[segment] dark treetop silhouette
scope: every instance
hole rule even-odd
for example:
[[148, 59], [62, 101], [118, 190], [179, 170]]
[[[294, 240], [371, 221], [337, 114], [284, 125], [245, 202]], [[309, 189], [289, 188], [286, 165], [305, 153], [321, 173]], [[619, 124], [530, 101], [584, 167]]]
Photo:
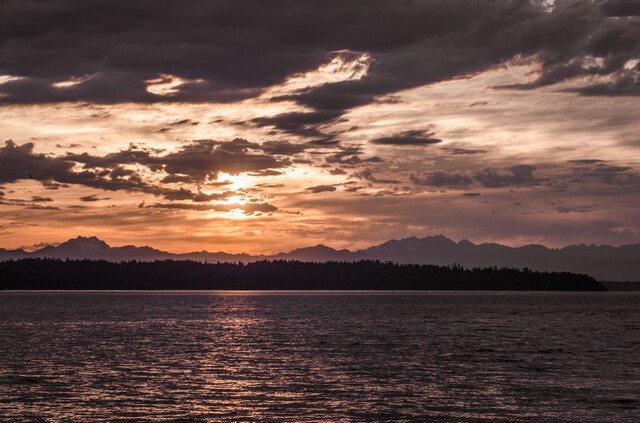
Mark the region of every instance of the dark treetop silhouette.
[[566, 273], [552, 273], [504, 268], [485, 268], [465, 269], [458, 265], [444, 266], [385, 263], [377, 261], [341, 262], [331, 262], [319, 263], [281, 260], [248, 263], [219, 263], [213, 264], [190, 261], [176, 261], [170, 260], [150, 262], [133, 261], [116, 263], [107, 261], [39, 259], [23, 259], [16, 261], [7, 261], [0, 263], [0, 289], [78, 289], [82, 290], [105, 289], [134, 289], [138, 290], [165, 289], [185, 290], [189, 289], [270, 290], [294, 289], [299, 290], [345, 289], [356, 290], [526, 290], [607, 291], [604, 286], [589, 276]]
[[554, 249], [539, 245], [527, 245], [514, 248], [497, 244], [475, 244], [466, 240], [455, 242], [443, 236], [433, 236], [422, 238], [411, 237], [399, 240], [393, 240], [360, 251], [338, 250], [322, 245], [297, 249], [292, 251], [271, 256], [254, 256], [247, 254], [233, 254], [205, 251], [177, 254], [146, 247], [125, 246], [121, 247], [112, 247], [96, 237], [76, 237], [56, 246], [50, 246], [31, 252], [20, 250], [0, 250], [0, 260], [32, 258], [85, 259], [115, 261], [126, 261], [187, 260], [215, 262], [250, 262], [262, 260], [297, 260], [307, 262], [378, 260], [407, 264], [449, 265], [457, 263], [466, 268], [489, 267], [528, 268], [540, 271], [554, 271], [587, 274], [601, 281], [640, 281], [640, 244], [615, 247], [603, 245], [577, 245]]

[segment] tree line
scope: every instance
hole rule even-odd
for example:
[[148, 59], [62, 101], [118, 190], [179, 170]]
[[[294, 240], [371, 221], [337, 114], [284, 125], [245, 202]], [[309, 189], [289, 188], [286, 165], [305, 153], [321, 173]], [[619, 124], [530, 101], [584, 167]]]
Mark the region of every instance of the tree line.
[[28, 259], [0, 262], [0, 289], [67, 290], [424, 290], [504, 290], [605, 291], [605, 287], [589, 276], [562, 272], [540, 272], [523, 269], [493, 267], [466, 269], [458, 265], [443, 266], [408, 264], [374, 261], [342, 262], [326, 262], [320, 263], [280, 260], [245, 263], [209, 263], [168, 260], [149, 262], [136, 261], [114, 262], [95, 260]]

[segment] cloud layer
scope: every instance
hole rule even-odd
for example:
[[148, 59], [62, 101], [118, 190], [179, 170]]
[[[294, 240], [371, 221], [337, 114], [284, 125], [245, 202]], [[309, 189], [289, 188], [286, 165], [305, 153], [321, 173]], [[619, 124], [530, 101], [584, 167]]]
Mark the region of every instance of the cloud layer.
[[[636, 242], [639, 238], [640, 139], [637, 134], [640, 105], [640, 0], [415, 0], [243, 1], [95, 0], [9, 0], [0, 3], [0, 137], [11, 140], [0, 147], [0, 242], [33, 244], [61, 240], [69, 227], [94, 235], [124, 237], [131, 226], [151, 240], [202, 244], [183, 249], [207, 248], [213, 240], [239, 249], [260, 238], [267, 247], [287, 249], [334, 239], [344, 247], [366, 245], [394, 237], [443, 233], [455, 239], [472, 238], [476, 241], [570, 243], [575, 238], [613, 243]], [[251, 248], [268, 248], [255, 241]]]
[[373, 101], [375, 97], [409, 88], [479, 72], [517, 56], [538, 56], [544, 71], [532, 86], [553, 84], [575, 76], [611, 76], [610, 82], [584, 86], [581, 91], [588, 94], [638, 94], [637, 65], [629, 67], [627, 61], [638, 58], [639, 14], [636, 0], [583, 1], [557, 0], [551, 10], [529, 0], [485, 1], [449, 0], [399, 1], [391, 0], [358, 1], [300, 2], [244, 0], [241, 6], [234, 0], [210, 1], [199, 0], [178, 4], [169, 0], [111, 1], [36, 0], [3, 2], [0, 6], [0, 74], [12, 77], [0, 85], [2, 103], [30, 103], [72, 101], [118, 102], [189, 101], [231, 101], [251, 97], [291, 76], [317, 68], [333, 51], [366, 52], [373, 58], [373, 64], [364, 78], [323, 85], [290, 95], [298, 102], [319, 111], [311, 115], [286, 115], [272, 121], [259, 120], [290, 130], [303, 124], [332, 119], [342, 111]]

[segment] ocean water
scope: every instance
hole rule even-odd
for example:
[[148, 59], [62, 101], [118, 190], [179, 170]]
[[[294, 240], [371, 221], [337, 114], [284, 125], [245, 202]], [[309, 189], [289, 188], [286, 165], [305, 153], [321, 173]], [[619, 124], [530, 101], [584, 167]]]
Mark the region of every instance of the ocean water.
[[300, 421], [593, 422], [640, 422], [640, 295], [636, 293], [362, 292], [274, 292], [64, 292], [52, 293], [0, 292], [0, 422], [17, 422]]

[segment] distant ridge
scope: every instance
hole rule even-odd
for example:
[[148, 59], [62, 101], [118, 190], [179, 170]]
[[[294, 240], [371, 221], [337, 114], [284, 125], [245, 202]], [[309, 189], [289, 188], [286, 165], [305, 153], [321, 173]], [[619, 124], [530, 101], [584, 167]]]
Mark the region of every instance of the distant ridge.
[[321, 244], [268, 256], [205, 251], [177, 254], [159, 250], [147, 246], [141, 247], [131, 246], [113, 247], [96, 237], [76, 237], [56, 246], [48, 246], [33, 252], [0, 249], [0, 261], [27, 258], [96, 259], [118, 262], [122, 261], [189, 260], [205, 262], [252, 262], [260, 260], [294, 260], [309, 262], [376, 260], [402, 263], [444, 265], [457, 264], [467, 268], [495, 266], [499, 267], [524, 268], [540, 271], [557, 271], [587, 274], [601, 281], [640, 281], [640, 244], [627, 245], [618, 247], [603, 245], [574, 245], [558, 249], [549, 248], [537, 244], [514, 247], [491, 243], [475, 244], [467, 240], [456, 242], [440, 235], [422, 238], [413, 237], [388, 241], [379, 245], [353, 252], [345, 249], [337, 250]]

